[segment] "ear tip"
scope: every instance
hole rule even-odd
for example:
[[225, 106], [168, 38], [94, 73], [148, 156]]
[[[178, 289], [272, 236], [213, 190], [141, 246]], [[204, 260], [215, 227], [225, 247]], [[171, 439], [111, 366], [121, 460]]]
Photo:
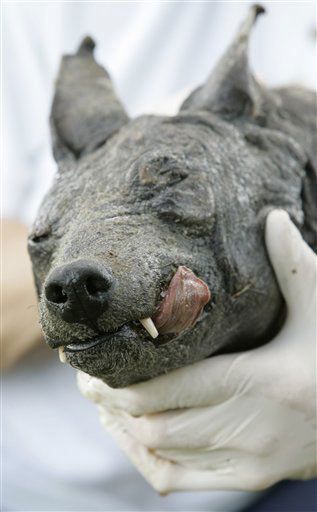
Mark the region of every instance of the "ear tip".
[[256, 17], [262, 14], [266, 13], [266, 9], [260, 4], [255, 4], [251, 7], [253, 7], [255, 13], [255, 17]]
[[85, 53], [93, 53], [94, 47], [95, 49], [96, 44], [92, 37], [88, 35], [86, 36], [85, 36], [80, 44], [78, 49], [77, 52], [78, 55]]

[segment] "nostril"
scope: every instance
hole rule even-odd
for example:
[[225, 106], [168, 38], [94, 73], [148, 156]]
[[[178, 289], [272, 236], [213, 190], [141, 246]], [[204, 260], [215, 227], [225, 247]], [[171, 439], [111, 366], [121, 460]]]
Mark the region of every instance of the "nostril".
[[57, 284], [49, 284], [51, 285], [47, 286], [45, 291], [47, 300], [51, 302], [59, 304], [66, 303], [68, 299], [67, 294], [64, 290], [62, 286]]
[[44, 292], [46, 305], [50, 314], [56, 316], [69, 323], [82, 323], [98, 331], [96, 321], [101, 314], [109, 307], [112, 296], [111, 290], [115, 287], [115, 283], [111, 269], [104, 268], [101, 264], [94, 262], [83, 260], [79, 260], [56, 268], [52, 270], [45, 283]]
[[86, 280], [85, 286], [87, 291], [90, 296], [95, 296], [97, 297], [108, 291], [110, 287], [111, 283], [104, 277], [100, 275], [101, 276], [89, 276]]

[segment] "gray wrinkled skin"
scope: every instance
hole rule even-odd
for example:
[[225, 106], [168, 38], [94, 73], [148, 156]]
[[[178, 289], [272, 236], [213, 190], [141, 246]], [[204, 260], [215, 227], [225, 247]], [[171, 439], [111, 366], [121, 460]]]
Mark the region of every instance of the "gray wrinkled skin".
[[[114, 93], [109, 76], [93, 59], [91, 39], [85, 39], [76, 55], [63, 58], [51, 116], [55, 156], [60, 167], [54, 183], [44, 200], [30, 236], [29, 245], [39, 297], [40, 320], [47, 341], [51, 347], [97, 340], [99, 344], [81, 351], [65, 351], [68, 363], [116, 387], [121, 387], [150, 378], [217, 353], [250, 349], [268, 341], [280, 327], [284, 312], [283, 303], [264, 245], [264, 218], [270, 209], [280, 207], [288, 211], [312, 247], [315, 243], [317, 221], [313, 198], [316, 187], [316, 141], [315, 114], [316, 98], [313, 92], [297, 88], [268, 90], [258, 84], [249, 71], [247, 59], [247, 42], [250, 29], [261, 8], [253, 7], [231, 46], [206, 83], [189, 97], [176, 117], [145, 116], [129, 121]], [[81, 259], [98, 262], [114, 277], [114, 283], [109, 304], [96, 323], [68, 323], [56, 316], [45, 300], [43, 288], [54, 269]], [[179, 265], [185, 265], [208, 284], [212, 297], [196, 325], [190, 330], [177, 336], [164, 334], [153, 340], [139, 323], [138, 319], [153, 316], [164, 292]]]

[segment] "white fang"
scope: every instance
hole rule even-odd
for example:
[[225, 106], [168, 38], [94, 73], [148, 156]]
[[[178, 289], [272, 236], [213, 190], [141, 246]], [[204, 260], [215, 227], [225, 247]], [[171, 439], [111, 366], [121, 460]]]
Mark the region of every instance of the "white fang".
[[62, 363], [66, 363], [65, 347], [64, 349], [64, 347], [60, 347], [58, 348], [59, 358]]
[[150, 335], [154, 338], [158, 337], [159, 334], [151, 318], [146, 318], [144, 319], [140, 319], [140, 321], [143, 326]]

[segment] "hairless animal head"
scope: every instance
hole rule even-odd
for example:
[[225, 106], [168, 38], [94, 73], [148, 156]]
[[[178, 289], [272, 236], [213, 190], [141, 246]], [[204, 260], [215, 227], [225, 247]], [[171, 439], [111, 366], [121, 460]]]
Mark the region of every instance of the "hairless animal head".
[[316, 218], [312, 211], [311, 185], [314, 179], [313, 155], [314, 95], [308, 91], [293, 89], [268, 90], [258, 83], [250, 72], [247, 55], [249, 34], [255, 19], [265, 10], [260, 6], [253, 6], [228, 50], [204, 85], [193, 92], [175, 117], [145, 116], [130, 120], [115, 93], [108, 73], [93, 59], [93, 39], [86, 37], [75, 54], [62, 57], [51, 117], [54, 153], [58, 166], [55, 182], [44, 199], [29, 239], [29, 246], [39, 298], [40, 320], [48, 346], [60, 349], [61, 357], [73, 366], [102, 379], [113, 387], [120, 387], [149, 378], [220, 352], [252, 348], [269, 340], [281, 323], [283, 304], [263, 243], [263, 226], [266, 212], [272, 207], [283, 207], [289, 212], [309, 240], [316, 231]]

